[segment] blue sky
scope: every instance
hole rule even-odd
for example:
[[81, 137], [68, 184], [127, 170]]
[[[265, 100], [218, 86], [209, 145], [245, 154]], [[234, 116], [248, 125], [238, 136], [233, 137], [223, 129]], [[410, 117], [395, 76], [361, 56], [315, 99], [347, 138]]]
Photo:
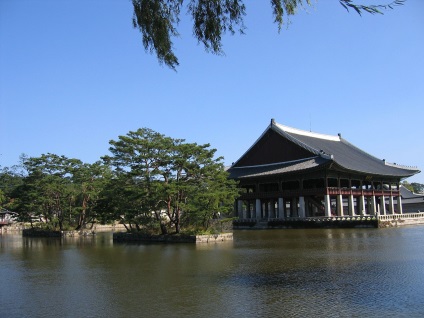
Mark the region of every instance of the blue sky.
[[[284, 125], [320, 133], [336, 135], [340, 132], [345, 139], [375, 156], [388, 161], [424, 169], [424, 0], [408, 0], [405, 5], [388, 11], [383, 15], [358, 15], [353, 12], [348, 13], [336, 0], [320, 0], [290, 19], [292, 23], [279, 32], [273, 21], [269, 1], [246, 1], [247, 15], [245, 19], [246, 35], [225, 36], [224, 41], [225, 57], [206, 53], [193, 37], [189, 17], [183, 14], [179, 29], [181, 36], [173, 41], [180, 64], [176, 72], [159, 64], [155, 56], [144, 51], [139, 32], [132, 28], [132, 6], [130, 1], [36, 0], [0, 0], [0, 166], [5, 167], [17, 164], [22, 153], [35, 157], [48, 152], [91, 163], [108, 153], [109, 141], [139, 128], [147, 127], [173, 138], [183, 138], [190, 142], [210, 143], [229, 165], [240, 157], [269, 125], [271, 118]], [[424, 172], [407, 180], [424, 184]]]

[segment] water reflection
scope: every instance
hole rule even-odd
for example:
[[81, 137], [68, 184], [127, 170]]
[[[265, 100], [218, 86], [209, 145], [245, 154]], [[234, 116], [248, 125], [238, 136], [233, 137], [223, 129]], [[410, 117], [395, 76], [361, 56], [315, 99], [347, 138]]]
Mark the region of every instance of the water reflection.
[[376, 317], [421, 317], [424, 313], [422, 298], [424, 291], [424, 277], [423, 226], [394, 229], [348, 229], [236, 231], [233, 242], [218, 244], [113, 244], [111, 233], [101, 233], [94, 237], [57, 239], [27, 238], [8, 234], [0, 237], [0, 274], [2, 278], [0, 317], [51, 317], [55, 316], [110, 317], [138, 316], [149, 317], [224, 317], [261, 317], [265, 316], [290, 317], [318, 316], [333, 317], [357, 317], [366, 315]]

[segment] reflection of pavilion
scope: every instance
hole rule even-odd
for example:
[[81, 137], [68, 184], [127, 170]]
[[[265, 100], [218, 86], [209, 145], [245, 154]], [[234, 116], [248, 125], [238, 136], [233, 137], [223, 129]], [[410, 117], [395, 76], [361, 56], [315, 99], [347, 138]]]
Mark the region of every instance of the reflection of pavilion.
[[402, 214], [402, 202], [399, 189], [400, 180], [420, 172], [416, 167], [408, 167], [389, 163], [374, 157], [346, 141], [340, 136], [325, 135], [301, 130], [281, 125], [271, 119], [271, 123], [259, 138], [238, 161], [229, 168], [230, 178], [238, 180], [243, 191], [237, 202], [237, 216], [241, 219], [274, 219], [318, 217], [330, 217], [371, 215]]

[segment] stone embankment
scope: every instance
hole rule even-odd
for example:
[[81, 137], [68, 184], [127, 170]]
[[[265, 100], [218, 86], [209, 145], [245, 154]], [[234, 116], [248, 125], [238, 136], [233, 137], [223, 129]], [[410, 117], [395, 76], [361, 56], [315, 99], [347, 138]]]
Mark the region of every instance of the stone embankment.
[[369, 216], [323, 217], [292, 218], [280, 219], [263, 219], [259, 220], [253, 219], [244, 219], [234, 220], [233, 225], [233, 229], [275, 229], [316, 228], [379, 228], [396, 227], [412, 225], [424, 225], [424, 212], [420, 212], [418, 213], [392, 214], [388, 215]]
[[140, 242], [163, 243], [218, 243], [233, 240], [233, 233], [212, 234], [208, 235], [150, 235], [138, 233], [118, 232], [113, 233], [113, 242]]
[[287, 229], [310, 228], [356, 228], [363, 227], [374, 228], [378, 227], [378, 221], [376, 217], [359, 216], [357, 217], [333, 217], [329, 218], [325, 217], [295, 218], [280, 219], [258, 220], [253, 219], [235, 220], [233, 224], [234, 229]]
[[22, 235], [28, 237], [82, 237], [91, 236], [95, 235], [95, 232], [90, 230], [74, 231], [58, 231], [44, 230], [36, 228], [29, 228], [31, 229], [26, 229], [22, 230]]

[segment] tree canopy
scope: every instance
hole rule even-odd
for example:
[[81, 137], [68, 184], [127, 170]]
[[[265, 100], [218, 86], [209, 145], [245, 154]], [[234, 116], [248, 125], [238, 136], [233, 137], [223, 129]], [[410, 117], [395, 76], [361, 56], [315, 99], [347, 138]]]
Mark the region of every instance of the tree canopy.
[[44, 223], [48, 228], [62, 230], [72, 228], [79, 229], [84, 228], [87, 223], [94, 222], [96, 217], [93, 208], [96, 204], [98, 194], [109, 174], [108, 168], [99, 162], [92, 164], [84, 164], [78, 159], [73, 159], [48, 153], [37, 157], [23, 158], [23, 167], [25, 171], [25, 175], [18, 176], [7, 171], [0, 174], [0, 180], [6, 177], [15, 180], [19, 179], [12, 191], [8, 191], [9, 200], [8, 207], [20, 213], [20, 221]]
[[[246, 7], [243, 0], [187, 0], [184, 6], [184, 0], [132, 0], [134, 10], [133, 17], [133, 26], [139, 30], [142, 36], [142, 40], [145, 50], [156, 54], [159, 62], [164, 64], [175, 70], [179, 63], [178, 59], [173, 50], [173, 38], [179, 36], [178, 27], [182, 10], [185, 9], [192, 19], [193, 23], [193, 35], [204, 47], [206, 51], [216, 54], [223, 54], [222, 37], [228, 32], [233, 35], [237, 32], [243, 34], [245, 30], [244, 19], [246, 12]], [[311, 5], [311, 0], [271, 0], [270, 3], [274, 21], [280, 31], [286, 20], [300, 9]], [[347, 11], [352, 10], [362, 16], [362, 13], [383, 14], [383, 10], [391, 9], [395, 6], [402, 5], [406, 0], [394, 0], [386, 4], [368, 5], [360, 4], [353, 0], [337, 0]]]
[[125, 136], [120, 136], [118, 141], [112, 140], [110, 150], [112, 155], [103, 158], [106, 163], [115, 168], [116, 175], [111, 181], [106, 189], [104, 199], [108, 203], [103, 209], [107, 211], [116, 211], [111, 215], [111, 219], [120, 219], [123, 224], [128, 224], [138, 230], [143, 227], [157, 227], [164, 234], [171, 230], [176, 233], [180, 232], [181, 228], [205, 229], [209, 228], [209, 221], [220, 213], [227, 214], [232, 211], [234, 200], [238, 195], [238, 191], [235, 181], [229, 179], [222, 162], [223, 157], [215, 158], [216, 149], [211, 149], [209, 144], [199, 145], [195, 143], [188, 143], [183, 139], [175, 139], [165, 136], [150, 129], [145, 128], [130, 132]]
[[215, 158], [216, 149], [212, 149], [209, 144], [188, 143], [183, 139], [170, 138], [147, 128], [142, 128], [110, 141], [110, 149], [111, 154], [92, 164], [87, 164], [77, 159], [73, 159], [49, 153], [36, 157], [22, 157], [22, 171], [6, 168], [0, 170], [0, 208], [9, 209], [19, 213], [19, 220], [39, 227], [55, 230], [84, 229], [88, 224], [121, 222], [130, 231], [141, 231], [151, 233], [180, 233], [181, 231], [194, 233], [211, 230], [212, 219], [230, 217], [233, 211], [234, 203], [240, 192], [235, 181], [229, 179], [221, 157]]
[[411, 191], [415, 193], [420, 194], [424, 193], [424, 184], [422, 184], [414, 182], [410, 183], [407, 181], [403, 181], [402, 184], [404, 187]]

